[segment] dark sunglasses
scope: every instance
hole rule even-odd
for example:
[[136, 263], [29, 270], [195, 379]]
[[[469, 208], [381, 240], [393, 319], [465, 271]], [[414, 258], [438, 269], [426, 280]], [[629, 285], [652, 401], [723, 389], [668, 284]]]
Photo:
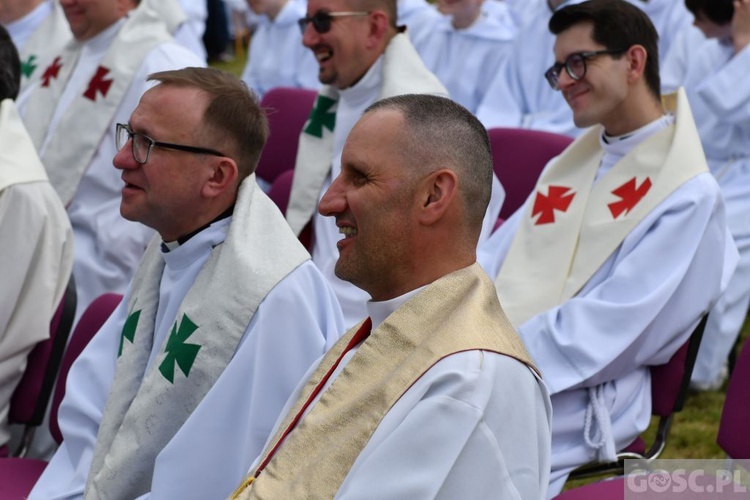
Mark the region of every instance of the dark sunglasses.
[[369, 15], [369, 11], [326, 12], [324, 11], [319, 11], [314, 14], [300, 19], [299, 18], [298, 23], [303, 34], [310, 22], [317, 33], [322, 34], [329, 32], [331, 28], [331, 24], [334, 18], [342, 17], [363, 16]]

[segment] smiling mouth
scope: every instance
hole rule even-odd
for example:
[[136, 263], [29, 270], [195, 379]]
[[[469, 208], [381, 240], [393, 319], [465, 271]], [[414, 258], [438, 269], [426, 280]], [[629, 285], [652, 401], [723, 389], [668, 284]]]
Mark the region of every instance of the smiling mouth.
[[329, 48], [329, 50], [317, 51], [315, 52], [315, 56], [318, 62], [324, 62], [328, 60], [332, 57], [332, 52]]
[[344, 235], [345, 239], [353, 237], [357, 235], [357, 229], [353, 227], [345, 226], [347, 227], [339, 227], [339, 233]]

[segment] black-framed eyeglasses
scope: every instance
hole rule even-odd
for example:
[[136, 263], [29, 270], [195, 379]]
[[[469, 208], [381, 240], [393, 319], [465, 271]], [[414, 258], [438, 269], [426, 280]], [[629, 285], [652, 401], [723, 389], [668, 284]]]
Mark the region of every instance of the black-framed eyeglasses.
[[586, 76], [587, 68], [586, 60], [605, 54], [614, 55], [626, 52], [629, 49], [617, 49], [615, 50], [606, 50], [579, 52], [573, 53], [568, 56], [563, 63], [557, 62], [546, 71], [544, 75], [551, 87], [555, 90], [559, 90], [559, 76], [563, 68], [571, 79], [578, 81]]
[[329, 32], [331, 28], [331, 24], [334, 18], [342, 17], [365, 16], [371, 12], [365, 11], [327, 12], [323, 11], [319, 11], [311, 16], [307, 16], [298, 20], [298, 24], [303, 34], [308, 26], [312, 22], [313, 27], [317, 33], [322, 34]]
[[227, 156], [222, 153], [212, 149], [161, 142], [155, 141], [149, 137], [143, 134], [134, 132], [129, 125], [118, 123], [116, 126], [116, 147], [119, 152], [125, 146], [128, 140], [132, 140], [131, 144], [133, 157], [138, 164], [143, 164], [147, 163], [150, 153], [153, 147], [157, 147], [182, 151], [200, 154], [208, 154], [216, 156]]

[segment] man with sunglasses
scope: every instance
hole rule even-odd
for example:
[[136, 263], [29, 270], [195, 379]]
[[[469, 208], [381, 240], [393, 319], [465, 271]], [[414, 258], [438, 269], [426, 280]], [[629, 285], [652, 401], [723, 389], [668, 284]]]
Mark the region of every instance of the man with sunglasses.
[[[318, 77], [323, 84], [307, 123], [301, 133], [292, 188], [286, 217], [295, 234], [301, 234], [310, 223], [314, 237], [312, 252], [313, 260], [332, 284], [342, 306], [347, 325], [351, 326], [366, 314], [367, 293], [335, 276], [334, 269], [338, 254], [336, 243], [342, 236], [331, 219], [315, 213], [317, 202], [340, 170], [340, 159], [344, 141], [357, 119], [369, 104], [386, 97], [405, 94], [429, 94], [447, 96], [447, 90], [426, 67], [412, 45], [404, 27], [396, 27], [396, 0], [310, 0], [307, 4], [307, 16], [299, 21], [303, 32], [303, 44], [314, 53], [319, 65]], [[504, 196], [500, 182], [493, 176], [493, 195], [485, 222], [485, 237], [495, 225]]]
[[551, 495], [559, 492], [570, 470], [591, 460], [611, 460], [650, 424], [651, 393], [649, 367], [667, 362], [719, 296], [737, 260], [736, 249], [726, 229], [723, 201], [716, 182], [708, 171], [688, 103], [682, 91], [661, 105], [656, 31], [645, 13], [623, 0], [592, 0], [558, 10], [550, 20], [550, 29], [556, 36], [554, 65], [544, 74], [550, 86], [560, 91], [570, 107], [577, 127], [592, 127], [547, 165], [527, 202], [479, 249], [478, 260], [495, 281], [500, 302], [550, 386], [553, 407]]
[[310, 364], [338, 339], [344, 324], [334, 294], [276, 208], [256, 184], [253, 173], [268, 133], [266, 119], [255, 98], [238, 78], [213, 69], [189, 68], [150, 75], [159, 84], [146, 92], [127, 123], [117, 125], [115, 168], [122, 177], [120, 210], [125, 218], [147, 225], [159, 233], [150, 244], [120, 305], [73, 365], [67, 379], [67, 392], [58, 415], [64, 440], [29, 498], [116, 498], [226, 498], [260, 452], [285, 401]]
[[99, 295], [108, 292], [123, 293], [153, 231], [123, 219], [119, 213], [119, 178], [111, 167], [111, 159], [116, 152], [112, 131], [116, 122], [126, 122], [147, 87], [146, 76], [153, 72], [189, 66], [204, 66], [205, 62], [172, 40], [166, 25], [148, 5], [131, 0], [89, 0], [85, 2], [62, 0], [60, 4], [74, 37], [67, 45], [51, 48], [56, 52], [48, 66], [37, 69], [41, 76], [30, 88], [25, 105], [20, 108], [24, 122], [48, 172], [50, 180], [66, 206], [74, 230], [75, 244], [74, 274], [78, 289], [78, 315]]

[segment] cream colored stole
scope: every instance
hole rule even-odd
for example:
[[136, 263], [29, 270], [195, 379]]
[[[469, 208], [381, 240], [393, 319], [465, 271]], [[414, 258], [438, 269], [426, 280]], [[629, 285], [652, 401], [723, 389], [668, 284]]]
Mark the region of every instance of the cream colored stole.
[[534, 190], [532, 203], [527, 203], [524, 216], [495, 282], [500, 301], [512, 324], [518, 327], [535, 315], [562, 303], [576, 294], [617, 248], [637, 224], [676, 189], [693, 177], [708, 170], [700, 141], [684, 91], [680, 90], [669, 102], [675, 103], [674, 107], [666, 109], [675, 113], [675, 123], [645, 140], [624, 157], [592, 186], [602, 155], [599, 140], [603, 128], [597, 126], [576, 140], [544, 170]]
[[[145, 7], [132, 10], [85, 89], [73, 100], [55, 129], [42, 158], [52, 184], [66, 205], [70, 203], [86, 170], [89, 166], [104, 135], [113, 133], [112, 120], [145, 57], [153, 48], [170, 39], [170, 34], [155, 12]], [[29, 96], [25, 117], [26, 126], [38, 150], [44, 142], [58, 101], [77, 61], [81, 45], [73, 39], [40, 76], [40, 83]], [[55, 73], [56, 77], [44, 77]]]
[[158, 235], [150, 244], [132, 282], [127, 319], [123, 327], [119, 356], [113, 382], [100, 426], [85, 493], [87, 499], [132, 499], [150, 491], [155, 459], [199, 404], [234, 356], [237, 346], [262, 300], [276, 284], [310, 257], [290, 230], [273, 202], [258, 188], [253, 174], [242, 183], [226, 240], [215, 248], [179, 307], [174, 324], [152, 365], [145, 369], [153, 348], [154, 327], [159, 304], [159, 288], [164, 265]]
[[29, 38], [20, 53], [22, 74], [21, 83], [21, 92], [39, 80], [44, 71], [51, 63], [57, 53], [58, 48], [68, 43], [72, 37], [69, 25], [58, 0], [53, 0], [51, 4], [51, 12]]
[[[492, 282], [476, 263], [438, 279], [389, 316], [381, 325], [374, 329], [329, 388], [290, 434], [264, 470], [250, 485], [237, 493], [237, 498], [290, 499], [295, 498], [333, 499], [352, 466], [385, 415], [406, 391], [439, 360], [454, 353], [470, 350], [487, 350], [510, 356], [534, 368], [525, 348], [500, 308]], [[319, 382], [341, 353], [361, 324], [349, 331], [326, 355], [306, 384], [298, 400], [261, 456], [265, 457], [274, 446]]]
[[0, 192], [12, 185], [22, 183], [47, 181], [47, 176], [44, 167], [41, 162], [20, 118], [14, 102], [10, 99], [6, 99], [0, 102]]
[[[321, 190], [330, 171], [333, 153], [334, 132], [339, 91], [332, 86], [322, 85], [314, 106], [300, 136], [289, 203], [286, 214], [287, 221], [295, 234], [299, 235], [313, 216]], [[383, 82], [378, 100], [389, 97], [410, 93], [425, 94], [448, 95], [447, 91], [437, 78], [427, 69], [406, 35], [399, 33], [392, 38], [383, 55], [382, 80]]]

